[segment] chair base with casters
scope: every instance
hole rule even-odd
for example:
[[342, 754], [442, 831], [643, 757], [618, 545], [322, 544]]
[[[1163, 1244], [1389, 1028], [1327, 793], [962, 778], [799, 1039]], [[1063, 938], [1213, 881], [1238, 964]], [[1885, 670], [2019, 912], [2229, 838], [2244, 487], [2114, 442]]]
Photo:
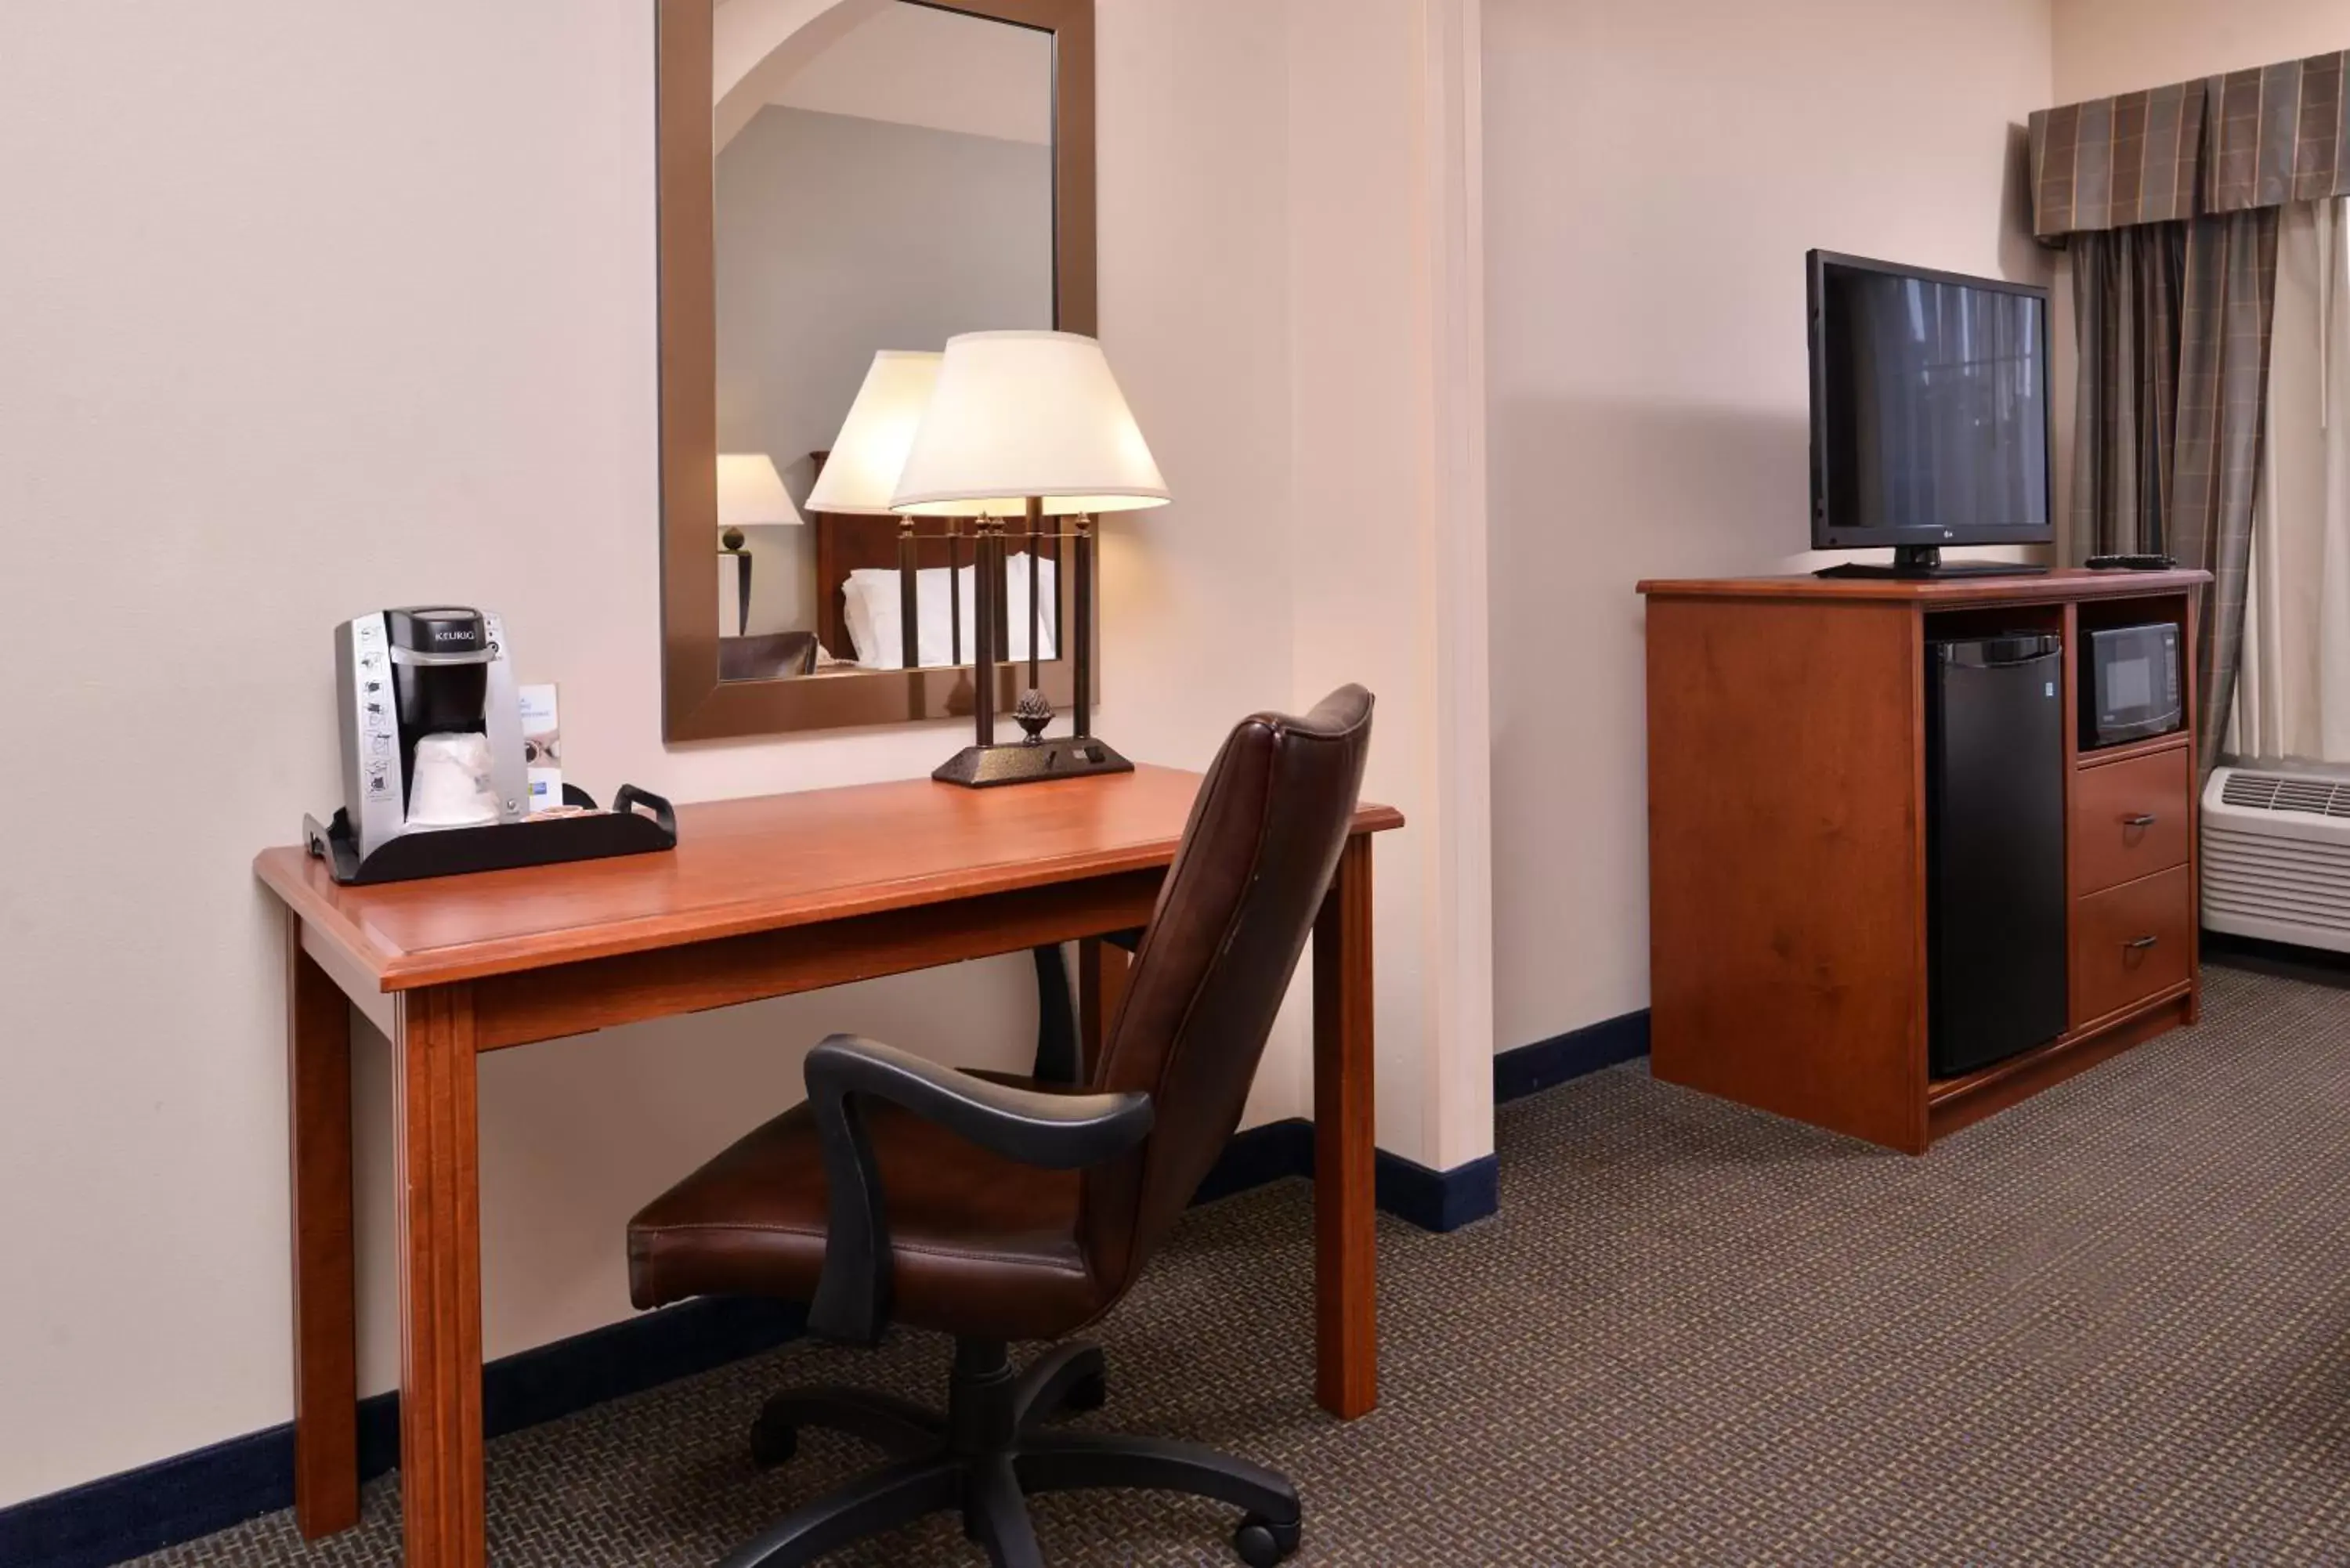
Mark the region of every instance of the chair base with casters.
[[1296, 1492], [1284, 1478], [1262, 1467], [1195, 1445], [1152, 1438], [1057, 1430], [1049, 1423], [1063, 1412], [1100, 1408], [1107, 1392], [1102, 1353], [1089, 1343], [1064, 1343], [1016, 1371], [1003, 1342], [959, 1338], [945, 1414], [888, 1395], [838, 1386], [786, 1390], [769, 1400], [751, 1430], [752, 1455], [764, 1467], [792, 1459], [800, 1429], [813, 1426], [869, 1441], [889, 1456], [890, 1465], [795, 1512], [727, 1558], [723, 1568], [785, 1568], [939, 1511], [960, 1511], [966, 1534], [984, 1546], [995, 1568], [1040, 1568], [1044, 1562], [1030, 1520], [1025, 1498], [1047, 1491], [1118, 1488], [1168, 1490], [1223, 1501], [1245, 1512], [1233, 1536], [1234, 1551], [1250, 1568], [1269, 1568], [1298, 1549], [1302, 1519]]

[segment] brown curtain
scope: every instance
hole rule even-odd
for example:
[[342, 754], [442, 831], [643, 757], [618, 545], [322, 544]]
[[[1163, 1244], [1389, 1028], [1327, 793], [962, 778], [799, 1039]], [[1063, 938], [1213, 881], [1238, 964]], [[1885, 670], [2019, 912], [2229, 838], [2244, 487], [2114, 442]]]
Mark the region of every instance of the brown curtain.
[[2035, 234], [2072, 251], [2079, 363], [2072, 522], [2074, 553], [2165, 552], [2213, 574], [2196, 651], [2199, 699], [2197, 726], [2206, 769], [2215, 763], [2236, 687], [2274, 308], [2279, 205], [2350, 192], [2350, 54], [2337, 53], [2038, 112], [2030, 117]]
[[2207, 768], [2215, 763], [2235, 686], [2262, 439], [2276, 274], [2277, 208], [2266, 207], [2220, 216], [2075, 234], [2072, 242], [2079, 366], [2071, 545], [2077, 558], [2104, 553], [2163, 552], [2214, 574], [2196, 650], [2199, 700], [2198, 724]]
[[2196, 220], [2189, 228], [2178, 377], [2177, 457], [2172, 471], [2175, 504], [2167, 547], [2183, 564], [2213, 573], [2197, 651], [2199, 705], [2197, 730], [2208, 772], [2216, 763], [2234, 695], [2240, 654], [2254, 504], [2261, 462], [2277, 266], [2278, 208], [2271, 206]]
[[2176, 450], [2181, 301], [2187, 254], [2185, 223], [2161, 223], [2075, 234], [2070, 244], [2079, 365], [2070, 535], [2075, 556], [2159, 551], [2167, 536]]

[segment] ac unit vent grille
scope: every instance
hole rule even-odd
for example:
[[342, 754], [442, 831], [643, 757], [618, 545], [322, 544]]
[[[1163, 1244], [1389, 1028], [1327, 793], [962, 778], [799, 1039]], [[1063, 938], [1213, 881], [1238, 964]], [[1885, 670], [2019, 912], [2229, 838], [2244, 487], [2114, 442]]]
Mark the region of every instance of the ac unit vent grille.
[[2207, 787], [2200, 823], [2201, 923], [2212, 930], [2350, 953], [2350, 776], [2220, 768]]
[[2328, 817], [2350, 818], [2350, 787], [2324, 778], [2235, 771], [2224, 783], [2221, 799], [2225, 805], [2262, 811], [2291, 811]]

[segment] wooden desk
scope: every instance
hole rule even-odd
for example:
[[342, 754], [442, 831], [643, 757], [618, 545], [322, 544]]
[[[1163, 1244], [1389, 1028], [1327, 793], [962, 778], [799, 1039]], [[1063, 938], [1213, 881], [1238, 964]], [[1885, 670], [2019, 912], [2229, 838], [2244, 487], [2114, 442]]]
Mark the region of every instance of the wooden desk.
[[[1080, 941], [1080, 1014], [1091, 1046], [1112, 1014], [1125, 957], [1099, 938], [1146, 924], [1201, 780], [1190, 773], [1146, 766], [1130, 774], [977, 792], [917, 780], [683, 807], [675, 853], [360, 888], [341, 888], [296, 847], [265, 850], [255, 868], [289, 909], [288, 998], [297, 1519], [306, 1536], [344, 1530], [358, 1521], [349, 1001], [385, 1033], [393, 1054], [405, 1549], [410, 1568], [480, 1568], [484, 1560], [476, 1054], [1070, 940]], [[1314, 957], [1318, 1399], [1348, 1419], [1375, 1405], [1370, 834], [1402, 826], [1394, 809], [1363, 805], [1317, 921]]]

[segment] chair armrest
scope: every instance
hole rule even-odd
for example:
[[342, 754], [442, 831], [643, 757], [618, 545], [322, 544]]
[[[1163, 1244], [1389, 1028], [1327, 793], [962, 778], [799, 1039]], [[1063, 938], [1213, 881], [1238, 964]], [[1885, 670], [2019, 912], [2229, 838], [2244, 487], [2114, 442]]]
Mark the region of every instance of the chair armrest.
[[1088, 1095], [1049, 1094], [994, 1082], [857, 1035], [836, 1034], [820, 1043], [806, 1057], [805, 1076], [828, 1186], [827, 1237], [822, 1271], [808, 1318], [811, 1331], [827, 1338], [868, 1345], [877, 1341], [889, 1316], [893, 1271], [880, 1176], [857, 1099], [863, 1096], [885, 1099], [1002, 1158], [1042, 1168], [1068, 1169], [1097, 1164], [1138, 1145], [1151, 1128], [1154, 1114], [1149, 1095], [1136, 1093]]

